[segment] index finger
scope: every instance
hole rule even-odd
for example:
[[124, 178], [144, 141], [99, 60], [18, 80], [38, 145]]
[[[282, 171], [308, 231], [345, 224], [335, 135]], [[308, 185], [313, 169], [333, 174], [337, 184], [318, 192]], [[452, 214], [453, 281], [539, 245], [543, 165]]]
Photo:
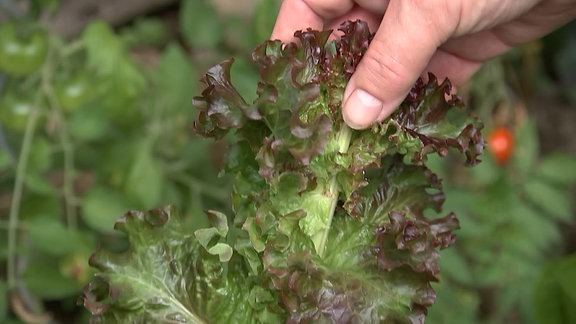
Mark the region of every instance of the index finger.
[[294, 40], [294, 32], [300, 30], [311, 28], [315, 30], [323, 30], [325, 20], [339, 16], [350, 10], [353, 6], [354, 2], [350, 0], [284, 0], [280, 8], [275, 26], [271, 35], [271, 39], [278, 39], [284, 42], [289, 42]]

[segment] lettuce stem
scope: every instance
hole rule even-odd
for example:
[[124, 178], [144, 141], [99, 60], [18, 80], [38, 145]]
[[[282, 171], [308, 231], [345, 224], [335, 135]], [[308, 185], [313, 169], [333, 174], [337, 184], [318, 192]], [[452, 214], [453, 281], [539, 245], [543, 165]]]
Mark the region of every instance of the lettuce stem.
[[[327, 239], [331, 228], [331, 224], [334, 214], [338, 200], [339, 195], [340, 187], [338, 183], [336, 173], [330, 180], [327, 196], [328, 194], [331, 200], [328, 212], [327, 225], [321, 235], [318, 242], [316, 249], [319, 256], [321, 257], [324, 255]], [[344, 154], [347, 153], [350, 144], [352, 132], [351, 128], [344, 123], [342, 123], [340, 130], [336, 136], [336, 138], [338, 145], [338, 153]]]

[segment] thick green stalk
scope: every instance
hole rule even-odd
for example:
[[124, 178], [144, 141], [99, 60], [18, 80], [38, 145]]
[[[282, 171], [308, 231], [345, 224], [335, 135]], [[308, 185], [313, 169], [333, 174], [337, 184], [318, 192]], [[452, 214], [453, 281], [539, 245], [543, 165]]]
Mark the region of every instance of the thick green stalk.
[[[323, 231], [314, 241], [318, 255], [323, 256], [325, 251], [325, 247], [329, 233], [331, 228], [331, 224], [338, 200], [340, 188], [335, 174], [329, 181], [329, 185], [327, 194], [330, 200], [330, 205], [328, 211], [326, 226]], [[352, 133], [352, 130], [344, 123], [343, 123], [339, 132], [336, 136], [336, 138], [338, 145], [338, 153], [346, 153], [349, 147]]]

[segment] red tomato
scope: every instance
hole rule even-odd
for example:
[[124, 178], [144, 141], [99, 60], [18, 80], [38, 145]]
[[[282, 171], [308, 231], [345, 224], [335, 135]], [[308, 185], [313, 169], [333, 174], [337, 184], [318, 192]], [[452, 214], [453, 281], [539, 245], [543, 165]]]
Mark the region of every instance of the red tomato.
[[494, 157], [496, 161], [499, 165], [504, 165], [510, 160], [514, 147], [514, 140], [513, 136], [511, 132], [508, 128], [502, 127], [496, 127], [490, 134], [488, 140], [488, 147]]

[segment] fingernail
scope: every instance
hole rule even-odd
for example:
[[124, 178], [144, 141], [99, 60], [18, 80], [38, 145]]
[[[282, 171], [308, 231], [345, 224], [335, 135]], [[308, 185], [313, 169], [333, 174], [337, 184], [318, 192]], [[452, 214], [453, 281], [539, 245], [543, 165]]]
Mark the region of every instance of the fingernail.
[[368, 127], [374, 123], [380, 115], [382, 110], [382, 102], [378, 99], [362, 89], [355, 89], [344, 103], [343, 114], [344, 121], [352, 128], [357, 129], [363, 129]]

